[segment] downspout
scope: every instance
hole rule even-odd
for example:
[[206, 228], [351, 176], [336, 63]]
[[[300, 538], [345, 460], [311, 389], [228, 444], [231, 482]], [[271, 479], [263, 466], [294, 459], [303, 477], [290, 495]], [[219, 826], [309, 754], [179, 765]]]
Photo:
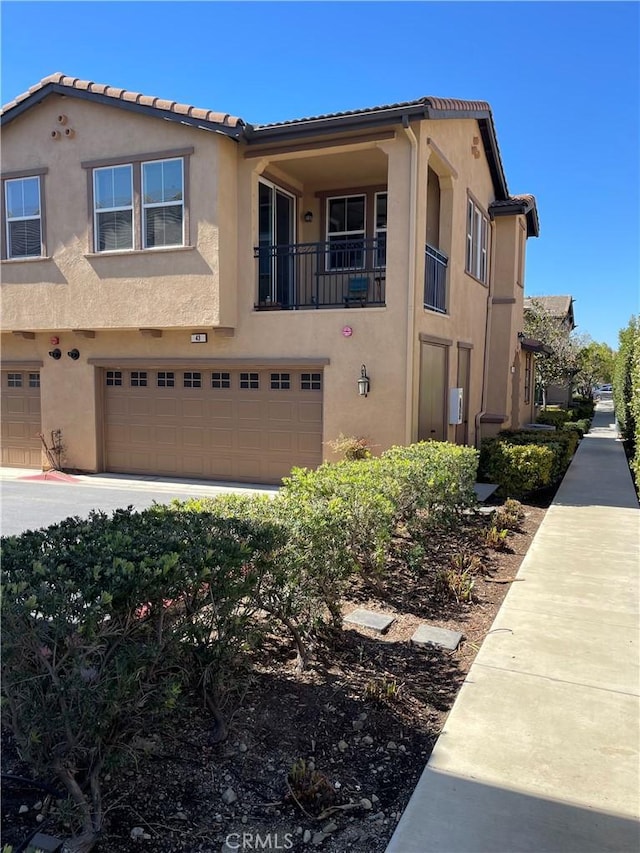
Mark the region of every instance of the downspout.
[[411, 146], [410, 173], [409, 268], [408, 277], [409, 281], [407, 313], [406, 369], [405, 444], [410, 444], [413, 437], [412, 431], [413, 419], [414, 349], [413, 341], [415, 310], [415, 297], [416, 253], [417, 237], [416, 233], [417, 221], [417, 176], [418, 142], [409, 122], [409, 118], [406, 113], [402, 118], [402, 124]]
[[489, 277], [489, 285], [488, 289], [485, 331], [485, 339], [481, 411], [476, 414], [475, 421], [476, 435], [475, 442], [475, 446], [478, 450], [481, 444], [482, 434], [481, 420], [487, 410], [487, 392], [490, 357], [491, 329], [491, 320], [493, 300], [493, 258], [495, 250], [495, 238], [493, 224], [492, 222], [491, 247], [491, 265]]

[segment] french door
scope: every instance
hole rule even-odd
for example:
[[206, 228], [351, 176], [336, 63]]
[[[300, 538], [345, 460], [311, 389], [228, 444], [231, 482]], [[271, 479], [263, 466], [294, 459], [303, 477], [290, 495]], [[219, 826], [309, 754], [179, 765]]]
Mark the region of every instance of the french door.
[[259, 236], [259, 303], [265, 306], [271, 304], [283, 307], [289, 307], [295, 304], [294, 283], [294, 253], [293, 246], [295, 239], [295, 197], [263, 179], [259, 180], [258, 195], [259, 210], [258, 214]]

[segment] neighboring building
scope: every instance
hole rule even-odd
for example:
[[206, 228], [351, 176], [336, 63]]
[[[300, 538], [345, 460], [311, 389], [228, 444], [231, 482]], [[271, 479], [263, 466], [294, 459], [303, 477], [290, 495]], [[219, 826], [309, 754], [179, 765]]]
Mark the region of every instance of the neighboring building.
[[[524, 311], [530, 310], [534, 303], [538, 305], [551, 317], [557, 321], [558, 326], [568, 337], [576, 327], [574, 312], [574, 301], [572, 296], [546, 296], [524, 297]], [[566, 407], [571, 403], [573, 395], [573, 377], [569, 377], [566, 383], [559, 385], [548, 385], [546, 393], [546, 399], [547, 405], [558, 405]]]
[[[488, 103], [432, 98], [256, 127], [230, 116], [54, 73], [9, 104], [2, 112], [2, 323], [3, 465], [41, 466], [38, 431], [62, 430], [68, 469], [178, 475], [238, 481], [277, 482], [293, 465], [314, 466], [332, 455], [327, 443], [339, 435], [367, 435], [379, 450], [425, 438], [477, 444], [481, 437], [532, 419], [526, 396], [526, 354], [521, 349], [526, 238], [539, 235], [535, 197], [509, 195]], [[368, 395], [358, 393], [363, 371], [371, 381]]]

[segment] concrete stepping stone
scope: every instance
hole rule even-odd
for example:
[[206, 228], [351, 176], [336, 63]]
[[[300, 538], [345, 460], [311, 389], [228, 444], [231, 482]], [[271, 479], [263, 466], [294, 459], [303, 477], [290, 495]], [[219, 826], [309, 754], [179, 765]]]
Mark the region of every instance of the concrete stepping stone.
[[344, 621], [363, 627], [367, 628], [378, 633], [385, 633], [389, 628], [391, 624], [395, 621], [395, 617], [388, 614], [362, 609], [356, 609], [347, 615]]
[[485, 501], [498, 489], [498, 484], [486, 483], [474, 483], [474, 490], [477, 497], [478, 501]]
[[420, 646], [436, 645], [452, 651], [456, 650], [462, 637], [462, 633], [425, 624], [421, 624], [413, 635], [410, 643]]

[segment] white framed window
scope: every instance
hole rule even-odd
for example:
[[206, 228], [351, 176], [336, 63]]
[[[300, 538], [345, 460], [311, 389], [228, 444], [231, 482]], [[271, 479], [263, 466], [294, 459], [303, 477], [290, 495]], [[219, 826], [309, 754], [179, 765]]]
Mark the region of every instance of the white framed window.
[[319, 373], [301, 373], [300, 380], [300, 384], [301, 390], [322, 390], [322, 374], [318, 372]]
[[184, 178], [182, 158], [142, 162], [143, 247], [149, 248], [184, 245]]
[[130, 164], [95, 169], [93, 174], [94, 182], [93, 187], [95, 250], [99, 252], [131, 250], [134, 246], [133, 229], [133, 168]]
[[328, 249], [327, 254], [327, 269], [335, 270], [344, 269], [362, 269], [365, 265], [366, 209], [366, 194], [355, 194], [344, 196], [328, 197], [326, 203], [326, 220]]
[[466, 262], [465, 266], [466, 272], [472, 275], [483, 283], [487, 283], [487, 271], [489, 223], [486, 215], [472, 199], [468, 197], [467, 202], [466, 251]]
[[43, 253], [41, 189], [41, 175], [33, 175], [4, 180], [6, 223], [5, 237], [7, 258], [18, 258], [41, 257]]
[[90, 244], [92, 253], [121, 252], [181, 247], [190, 245], [189, 209], [189, 193], [190, 157], [193, 147], [118, 158], [81, 162], [82, 167], [87, 171], [90, 196], [91, 235]]

